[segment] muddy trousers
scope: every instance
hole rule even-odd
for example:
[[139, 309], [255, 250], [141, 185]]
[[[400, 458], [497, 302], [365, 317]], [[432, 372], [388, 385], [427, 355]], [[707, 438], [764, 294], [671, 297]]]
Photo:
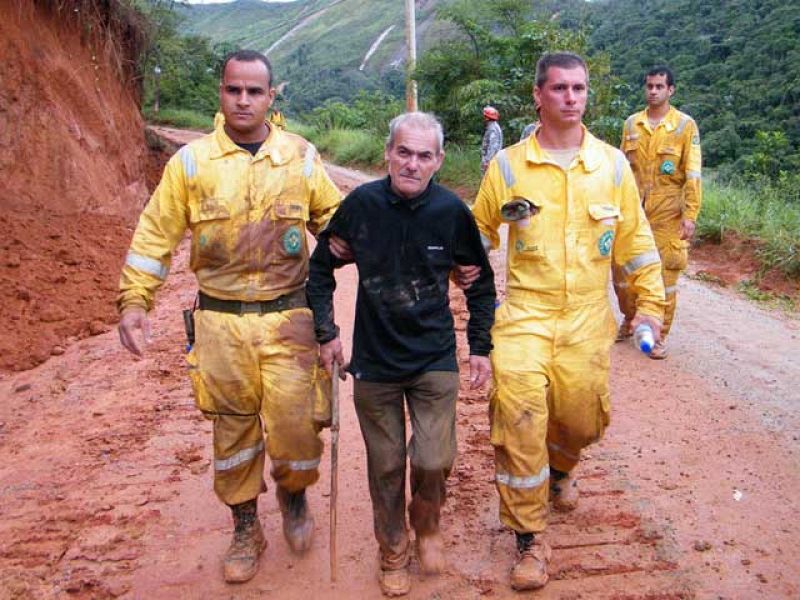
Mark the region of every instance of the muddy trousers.
[[609, 354], [615, 326], [607, 301], [566, 309], [544, 309], [509, 297], [497, 311], [492, 336], [494, 347], [492, 354], [494, 389], [490, 398], [491, 441], [495, 450], [496, 485], [500, 498], [500, 521], [519, 533], [542, 532], [546, 527], [548, 508], [550, 468], [569, 473], [578, 463], [583, 449], [601, 438], [610, 421], [608, 377], [610, 362]]
[[[688, 243], [674, 236], [670, 237], [658, 235], [658, 231], [653, 229], [662, 265], [662, 276], [666, 301], [661, 335], [664, 340], [669, 333], [675, 316], [677, 304], [677, 288], [680, 275], [688, 263]], [[632, 320], [635, 315], [637, 295], [631, 288], [623, 271], [615, 265], [613, 271], [614, 288], [619, 304], [620, 309], [626, 320]]]
[[[458, 394], [459, 380], [457, 372], [432, 371], [402, 382], [378, 382], [354, 381], [354, 402], [367, 452], [369, 488], [373, 507], [374, 531], [380, 548], [381, 568], [389, 570], [404, 567], [408, 560], [409, 538], [405, 519], [406, 459], [407, 453], [411, 463], [410, 484], [412, 498], [409, 507], [409, 520], [418, 537], [438, 532], [440, 512], [446, 496], [446, 481], [452, 467], [456, 453], [455, 409]], [[405, 404], [408, 405], [412, 433], [406, 452], [406, 427]]]
[[330, 398], [330, 381], [318, 364], [318, 348], [314, 338], [311, 311], [305, 307], [278, 312], [239, 315], [203, 310], [195, 311], [196, 342], [187, 359], [197, 406], [213, 423], [214, 469], [214, 489], [221, 501], [231, 506], [250, 500], [266, 489], [263, 479], [266, 453], [271, 458], [271, 474], [276, 483], [290, 492], [297, 492], [317, 481], [322, 445], [319, 437], [320, 423]]

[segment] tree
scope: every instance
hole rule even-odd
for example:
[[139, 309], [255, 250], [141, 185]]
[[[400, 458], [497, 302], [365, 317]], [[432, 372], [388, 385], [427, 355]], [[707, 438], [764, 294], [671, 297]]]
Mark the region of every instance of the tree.
[[[440, 8], [438, 17], [453, 24], [452, 34], [427, 52], [419, 62], [415, 75], [419, 82], [423, 107], [440, 115], [449, 139], [473, 144], [482, 131], [481, 108], [488, 103], [500, 109], [503, 124], [516, 137], [526, 125], [536, 119], [532, 97], [536, 61], [545, 51], [572, 51], [587, 57], [587, 39], [584, 29], [568, 29], [560, 27], [557, 21], [539, 18], [530, 2], [523, 0], [500, 0], [490, 3], [479, 0], [460, 0]], [[617, 102], [616, 80], [610, 75], [610, 62], [604, 55], [588, 57], [591, 79], [590, 105], [585, 118], [594, 131], [616, 143], [621, 128], [624, 107]]]

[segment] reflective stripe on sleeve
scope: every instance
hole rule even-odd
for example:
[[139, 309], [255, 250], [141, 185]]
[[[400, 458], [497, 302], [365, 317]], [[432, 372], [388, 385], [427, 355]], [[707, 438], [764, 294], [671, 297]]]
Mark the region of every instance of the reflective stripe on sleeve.
[[313, 172], [314, 163], [316, 155], [316, 151], [314, 146], [309, 144], [306, 150], [305, 157], [303, 173], [305, 178], [310, 178]]
[[496, 473], [496, 479], [497, 483], [513, 488], [522, 489], [529, 489], [538, 487], [547, 481], [550, 475], [549, 465], [545, 465], [537, 475], [529, 476], [513, 476], [506, 473]]
[[635, 257], [623, 265], [622, 268], [626, 275], [629, 275], [641, 268], [652, 264], [656, 264], [660, 262], [660, 257], [656, 250], [646, 252]]
[[624, 173], [624, 167], [627, 162], [627, 160], [623, 152], [615, 148], [616, 152], [615, 153], [615, 187], [619, 187], [621, 185]]
[[506, 187], [511, 188], [515, 183], [515, 178], [510, 163], [506, 154], [505, 150], [501, 150], [495, 155], [500, 171], [503, 176]]
[[306, 471], [316, 469], [320, 464], [321, 458], [315, 458], [317, 459], [301, 460], [271, 460], [272, 464], [278, 466], [285, 466], [294, 471]]
[[484, 248], [487, 253], [490, 251], [491, 247], [491, 240], [485, 236], [481, 233], [480, 236], [481, 242]]
[[688, 117], [683, 117], [679, 122], [678, 127], [677, 125], [676, 132], [677, 134], [681, 134], [690, 120]]
[[189, 146], [183, 146], [178, 153], [180, 157], [186, 177], [190, 179], [195, 177], [197, 173], [197, 166], [193, 152]]
[[677, 286], [667, 286], [669, 287], [665, 287], [665, 295], [672, 295], [676, 293], [677, 291]]
[[686, 178], [689, 179], [701, 179], [701, 172], [697, 171], [687, 171], [686, 174]]
[[155, 276], [162, 280], [166, 279], [168, 272], [168, 267], [163, 264], [158, 260], [148, 257], [129, 252], [126, 259], [125, 264]]
[[623, 281], [624, 282], [616, 282], [615, 281], [614, 286], [620, 289], [624, 289], [629, 288], [629, 284], [627, 282]]
[[230, 457], [225, 459], [216, 459], [214, 462], [215, 471], [224, 471], [232, 469], [242, 464], [253, 460], [263, 451], [265, 446], [263, 440], [255, 446], [243, 449]]

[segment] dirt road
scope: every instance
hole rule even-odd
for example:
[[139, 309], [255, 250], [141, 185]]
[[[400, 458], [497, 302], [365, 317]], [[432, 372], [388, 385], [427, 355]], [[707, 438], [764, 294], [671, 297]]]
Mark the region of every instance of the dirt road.
[[[191, 304], [195, 291], [184, 242], [152, 316], [155, 337], [144, 359], [136, 361], [121, 348], [114, 331], [77, 342], [32, 371], [2, 376], [0, 388], [0, 598], [378, 598], [376, 548], [372, 535], [363, 446], [352, 406], [350, 381], [342, 387], [339, 523], [339, 580], [331, 585], [328, 570], [328, 470], [308, 496], [317, 520], [315, 545], [307, 557], [292, 557], [280, 533], [280, 518], [272, 489], [260, 499], [261, 517], [269, 543], [257, 578], [239, 587], [222, 584], [220, 558], [228, 543], [230, 516], [212, 493], [210, 426], [193, 407], [182, 358], [183, 338], [180, 309]], [[661, 362], [647, 360], [626, 343], [614, 347], [612, 427], [582, 464], [581, 506], [569, 518], [554, 514], [547, 537], [554, 549], [550, 583], [538, 598], [800, 598], [797, 501], [800, 490], [800, 408], [796, 382], [800, 380], [799, 323], [762, 310], [725, 291], [684, 278], [671, 358]], [[512, 558], [513, 536], [498, 524], [485, 394], [463, 391], [459, 405], [459, 460], [450, 481], [450, 497], [443, 521], [452, 564], [446, 576], [423, 579], [415, 575], [411, 598], [514, 598], [506, 580]], [[337, 313], [348, 348], [355, 294], [355, 271], [347, 267], [338, 275]], [[465, 360], [463, 295], [455, 290], [451, 295], [460, 333], [460, 360]], [[333, 175], [344, 190], [361, 181], [359, 174], [333, 168]], [[492, 257], [499, 274], [502, 270], [500, 255]]]

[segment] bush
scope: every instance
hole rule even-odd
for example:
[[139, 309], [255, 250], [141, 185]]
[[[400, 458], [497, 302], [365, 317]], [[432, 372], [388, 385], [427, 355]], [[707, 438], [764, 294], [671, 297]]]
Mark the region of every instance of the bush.
[[157, 114], [153, 113], [152, 109], [146, 109], [142, 112], [148, 122], [180, 128], [207, 131], [213, 130], [214, 124], [214, 114], [204, 113], [187, 109], [162, 108]]
[[732, 181], [725, 183], [711, 181], [704, 184], [704, 197], [697, 230], [699, 238], [719, 243], [723, 240], [727, 232], [734, 232], [744, 237], [757, 239], [760, 243], [757, 254], [763, 273], [775, 267], [791, 278], [800, 278], [800, 200], [800, 176], [784, 176], [775, 183], [765, 179], [757, 182]]

